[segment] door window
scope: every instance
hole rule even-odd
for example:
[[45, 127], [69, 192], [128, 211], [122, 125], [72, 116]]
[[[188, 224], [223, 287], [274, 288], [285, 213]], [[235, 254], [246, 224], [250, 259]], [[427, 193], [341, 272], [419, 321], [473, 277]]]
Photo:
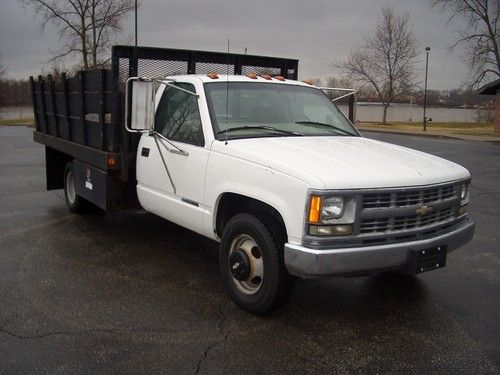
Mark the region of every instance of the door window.
[[[204, 146], [204, 140], [200, 116], [197, 101], [197, 97], [177, 89], [167, 86], [163, 93], [157, 108], [155, 116], [155, 131], [160, 133], [168, 139], [181, 142], [200, 146]], [[178, 83], [176, 86], [195, 93], [195, 89], [192, 84], [184, 83]]]

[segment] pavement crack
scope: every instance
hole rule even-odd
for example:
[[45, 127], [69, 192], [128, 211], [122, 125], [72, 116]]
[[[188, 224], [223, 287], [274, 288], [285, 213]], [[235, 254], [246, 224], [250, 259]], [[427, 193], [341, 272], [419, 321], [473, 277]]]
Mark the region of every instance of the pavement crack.
[[221, 306], [219, 305], [218, 309], [220, 317], [218, 321], [217, 325], [219, 332], [222, 332], [223, 330], [223, 325], [226, 319], [226, 316], [223, 311]]
[[154, 333], [166, 333], [179, 332], [179, 330], [172, 329], [154, 328], [101, 328], [89, 329], [70, 331], [59, 330], [51, 331], [35, 334], [23, 335], [7, 329], [4, 327], [0, 327], [0, 334], [5, 334], [12, 337], [22, 340], [33, 340], [42, 339], [50, 336], [65, 335], [69, 336], [85, 334], [104, 333], [112, 334], [111, 333], [131, 332]]
[[68, 331], [52, 331], [39, 334], [35, 335], [21, 335], [6, 329], [4, 327], [0, 327], [0, 332], [8, 335], [15, 338], [23, 340], [27, 340], [40, 339], [48, 336], [57, 335], [71, 335], [75, 333]]
[[194, 374], [199, 374], [201, 369], [202, 364], [206, 359], [210, 350], [219, 344], [219, 342], [215, 342], [208, 346], [204, 351], [200, 359], [198, 360], [196, 369], [195, 370]]
[[199, 360], [198, 360], [196, 368], [194, 372], [195, 375], [200, 373], [203, 364], [207, 358], [210, 351], [214, 348], [226, 342], [230, 333], [229, 329], [224, 330], [224, 324], [226, 320], [226, 316], [220, 305], [218, 311], [220, 316], [217, 322], [217, 330], [221, 338], [215, 342], [207, 346], [204, 350]]

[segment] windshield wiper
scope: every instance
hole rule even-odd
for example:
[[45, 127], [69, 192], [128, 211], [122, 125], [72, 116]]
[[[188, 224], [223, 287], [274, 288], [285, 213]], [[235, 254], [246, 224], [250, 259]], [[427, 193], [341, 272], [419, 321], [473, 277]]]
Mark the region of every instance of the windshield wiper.
[[354, 134], [348, 131], [334, 125], [321, 122], [309, 121], [296, 121], [295, 123], [299, 124], [308, 125], [318, 126], [332, 128], [332, 130], [334, 129], [343, 133], [346, 135], [354, 136], [357, 134]]
[[296, 132], [285, 130], [280, 129], [270, 126], [265, 126], [254, 125], [250, 126], [242, 126], [225, 129], [217, 132], [218, 135], [231, 132], [234, 131], [252, 129], [260, 129], [269, 130], [281, 133], [286, 134], [297, 136], [303, 136], [303, 134]]

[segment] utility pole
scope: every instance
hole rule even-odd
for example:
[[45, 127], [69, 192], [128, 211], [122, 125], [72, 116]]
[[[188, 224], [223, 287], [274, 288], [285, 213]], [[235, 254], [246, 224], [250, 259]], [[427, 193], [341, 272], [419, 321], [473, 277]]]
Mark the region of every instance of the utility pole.
[[138, 44], [138, 2], [139, 1], [135, 0], [135, 45], [137, 48]]
[[427, 125], [426, 109], [427, 103], [427, 89], [428, 69], [428, 59], [429, 55], [430, 47], [426, 47], [425, 49], [426, 53], [426, 60], [425, 77], [424, 94], [423, 113], [423, 130], [426, 131]]

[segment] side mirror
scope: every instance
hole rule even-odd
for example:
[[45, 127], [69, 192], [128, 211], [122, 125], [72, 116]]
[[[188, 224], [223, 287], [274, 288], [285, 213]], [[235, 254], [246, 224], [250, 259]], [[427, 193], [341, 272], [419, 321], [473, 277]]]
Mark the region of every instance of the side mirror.
[[154, 109], [154, 84], [152, 80], [144, 79], [136, 77], [132, 77], [127, 80], [126, 86], [125, 109], [125, 126], [128, 132], [147, 132], [153, 129]]

